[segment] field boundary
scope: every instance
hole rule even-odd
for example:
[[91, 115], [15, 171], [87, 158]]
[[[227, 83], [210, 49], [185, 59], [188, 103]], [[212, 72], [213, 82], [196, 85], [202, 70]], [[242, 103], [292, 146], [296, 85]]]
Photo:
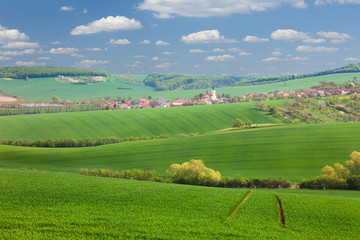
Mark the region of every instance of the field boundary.
[[284, 227], [285, 229], [285, 217], [282, 205], [282, 203], [279, 197], [277, 197], [279, 196], [275, 194], [276, 199], [277, 199], [279, 209], [279, 213], [280, 221], [283, 229]]
[[232, 217], [236, 214], [241, 205], [243, 205], [249, 197], [251, 195], [252, 191], [248, 191], [246, 195], [242, 200], [235, 208], [230, 214], [229, 216], [225, 218], [224, 223], [226, 222]]

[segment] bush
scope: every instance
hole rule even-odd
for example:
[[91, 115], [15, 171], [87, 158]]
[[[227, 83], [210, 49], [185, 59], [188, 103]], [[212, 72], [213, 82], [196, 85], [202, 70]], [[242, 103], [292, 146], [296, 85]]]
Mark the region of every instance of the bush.
[[204, 164], [202, 160], [191, 160], [190, 162], [186, 162], [182, 164], [172, 164], [166, 172], [167, 177], [171, 179], [175, 183], [195, 185], [214, 186], [218, 185], [221, 179], [221, 174], [217, 171], [212, 170], [214, 169], [207, 168]]
[[360, 190], [360, 175], [352, 175], [354, 176], [350, 176], [346, 181], [347, 185], [348, 185], [348, 189], [355, 190]]

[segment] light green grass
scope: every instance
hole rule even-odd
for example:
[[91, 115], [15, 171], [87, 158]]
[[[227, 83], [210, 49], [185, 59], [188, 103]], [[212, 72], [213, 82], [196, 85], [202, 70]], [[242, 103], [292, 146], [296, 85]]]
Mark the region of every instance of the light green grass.
[[232, 122], [237, 118], [254, 123], [278, 123], [278, 120], [262, 112], [256, 110], [254, 103], [238, 103], [236, 104], [228, 104], [208, 106], [198, 106], [171, 108], [143, 109], [104, 111], [69, 113], [43, 114], [35, 115], [8, 116], [0, 118], [0, 138], [20, 139], [19, 138], [35, 140], [39, 138], [60, 138], [69, 137], [78, 139], [81, 138], [89, 137], [95, 140], [100, 137], [128, 137], [132, 136], [136, 137], [166, 134], [173, 136], [192, 133], [207, 132], [227, 128], [232, 126]]
[[[136, 99], [149, 96], [154, 98], [163, 97], [167, 99], [186, 98], [193, 98], [195, 94], [201, 93], [205, 93], [206, 89], [166, 91], [160, 91], [154, 92], [151, 87], [125, 82], [108, 82], [91, 85], [74, 85], [66, 83], [57, 82], [54, 78], [35, 78], [28, 81], [21, 80], [7, 81], [0, 79], [0, 90], [12, 96], [19, 96], [26, 99], [51, 99], [52, 95], [56, 95], [63, 99], [85, 99], [109, 96], [115, 98], [118, 96], [126, 97], [131, 96]], [[282, 82], [262, 85], [233, 87], [216, 88], [217, 94], [229, 93], [233, 96], [239, 96], [253, 92], [258, 93], [265, 93], [277, 90], [285, 90], [289, 91], [299, 89], [307, 89], [318, 82], [325, 81], [343, 82], [352, 81], [354, 76], [360, 77], [360, 74], [353, 73], [349, 74], [338, 74], [321, 76], [288, 81], [285, 86]], [[133, 90], [118, 90], [117, 87], [133, 88]]]
[[[294, 193], [280, 193], [268, 190], [253, 190], [249, 198], [225, 224], [224, 219], [231, 213], [249, 191], [248, 189], [234, 189], [214, 188], [114, 179], [83, 176], [75, 174], [47, 172], [40, 172], [0, 169], [0, 239], [7, 239], [346, 239], [357, 239], [360, 225], [360, 193], [356, 192], [357, 198], [315, 196], [304, 194], [299, 190]], [[281, 228], [275, 193], [280, 196], [285, 211], [286, 227]]]
[[360, 123], [337, 123], [337, 124], [307, 125], [265, 128], [217, 133], [193, 137], [143, 141], [115, 144], [96, 147], [84, 148], [48, 149], [10, 146], [0, 146], [0, 167], [8, 167], [19, 168], [23, 167], [62, 171], [77, 171], [81, 168], [110, 168], [121, 170], [136, 168], [158, 170], [163, 176], [170, 165], [174, 163], [180, 163], [194, 159], [202, 159], [207, 166], [218, 171], [224, 176], [234, 176], [238, 174], [247, 177], [283, 177], [295, 182], [303, 179], [318, 176], [325, 165], [332, 165], [337, 162], [345, 163], [352, 151], [359, 151], [360, 141]]

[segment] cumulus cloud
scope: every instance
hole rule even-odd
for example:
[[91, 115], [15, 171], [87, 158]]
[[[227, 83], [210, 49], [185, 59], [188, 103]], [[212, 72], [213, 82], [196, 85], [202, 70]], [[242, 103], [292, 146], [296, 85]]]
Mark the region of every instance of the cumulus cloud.
[[92, 22], [86, 25], [81, 25], [76, 27], [71, 31], [71, 35], [85, 35], [97, 33], [105, 31], [106, 32], [112, 32], [122, 30], [133, 30], [142, 28], [142, 27], [141, 23], [133, 18], [131, 19], [127, 18], [123, 16], [119, 16], [113, 17], [114, 16], [109, 16], [106, 18], [102, 18], [98, 20]]
[[87, 51], [101, 51], [101, 48], [95, 47], [93, 48], [86, 48]]
[[318, 5], [322, 5], [334, 3], [345, 4], [360, 4], [360, 0], [316, 0], [314, 4], [318, 6]]
[[347, 58], [343, 59], [346, 61], [360, 61], [360, 58], [349, 57]]
[[215, 48], [211, 51], [216, 52], [225, 52], [225, 50], [220, 48]]
[[325, 39], [320, 39], [322, 38], [317, 39], [311, 38], [306, 39], [302, 40], [303, 43], [310, 43], [314, 44], [323, 43], [325, 42]]
[[329, 42], [334, 43], [336, 44], [337, 43], [343, 43], [347, 41], [346, 39], [333, 39]]
[[168, 68], [172, 65], [175, 65], [172, 63], [161, 63], [163, 64], [159, 64], [154, 67], [156, 68]]
[[189, 52], [192, 53], [204, 53], [205, 51], [201, 49], [190, 49]]
[[302, 52], [334, 52], [339, 50], [338, 48], [330, 47], [326, 47], [322, 46], [318, 47], [309, 46], [305, 46], [301, 45], [303, 46], [298, 46], [296, 49], [297, 51]]
[[29, 39], [29, 37], [25, 34], [16, 29], [8, 29], [5, 27], [1, 25], [0, 26], [0, 44], [4, 44], [9, 42], [20, 41], [25, 41]]
[[155, 44], [161, 46], [165, 46], [170, 45], [170, 43], [162, 41], [163, 40], [158, 40], [160, 41], [156, 41]]
[[84, 60], [75, 64], [76, 67], [85, 68], [90, 68], [94, 66], [95, 65], [100, 65], [110, 63], [108, 60], [93, 60], [88, 59]]
[[226, 38], [222, 35], [220, 33], [217, 29], [213, 30], [209, 30], [201, 31], [184, 36], [182, 36], [181, 40], [186, 43], [188, 44], [195, 43], [235, 43], [239, 42], [234, 39], [228, 39]]
[[171, 55], [175, 53], [173, 52], [166, 52], [168, 51], [161, 53], [164, 55]]
[[271, 38], [275, 40], [289, 41], [302, 40], [309, 39], [310, 37], [307, 33], [301, 32], [291, 29], [278, 29], [271, 34]]
[[30, 42], [10, 42], [2, 46], [2, 48], [10, 48], [8, 49], [15, 48], [17, 49], [22, 48], [38, 48], [40, 47], [38, 43]]
[[328, 32], [321, 31], [317, 32], [317, 34], [318, 36], [332, 39], [350, 39], [351, 37], [350, 35], [343, 33], [342, 34], [337, 32]]
[[153, 61], [157, 61], [161, 59], [160, 58], [156, 56], [152, 58]]
[[0, 56], [0, 61], [4, 61], [11, 60], [11, 58], [2, 56]]
[[260, 42], [267, 42], [270, 40], [267, 38], [260, 38], [256, 36], [247, 36], [243, 39], [244, 40], [242, 41], [255, 43]]
[[50, 49], [49, 53], [54, 54], [73, 54], [79, 51], [79, 49], [75, 48], [54, 48]]
[[36, 59], [41, 60], [50, 60], [50, 57], [39, 57]]
[[59, 9], [62, 11], [70, 11], [74, 10], [74, 7], [70, 6], [63, 6]]
[[24, 66], [28, 67], [33, 66], [45, 66], [45, 63], [40, 63], [33, 61], [17, 61], [15, 64], [18, 66]]
[[261, 62], [270, 62], [281, 61], [281, 59], [277, 57], [270, 57], [268, 58], [262, 59]]
[[109, 42], [109, 44], [118, 45], [127, 45], [132, 43], [127, 39], [122, 39], [114, 40], [116, 39], [111, 39]]
[[145, 44], [146, 45], [152, 43], [148, 40], [146, 39], [141, 42], [139, 43], [141, 44]]
[[227, 54], [223, 54], [225, 55], [212, 56], [208, 56], [205, 60], [206, 61], [229, 61], [235, 59], [235, 57], [231, 55]]
[[304, 57], [294, 56], [296, 57], [287, 58], [284, 60], [291, 61], [307, 61], [311, 59], [308, 57]]
[[229, 48], [228, 51], [231, 52], [241, 52], [244, 50], [237, 48]]
[[242, 56], [249, 56], [253, 54], [245, 51], [243, 51], [241, 52], [237, 55]]
[[279, 51], [275, 51], [271, 53], [273, 56], [280, 56], [283, 54]]
[[0, 51], [0, 55], [11, 56], [19, 56], [29, 54], [34, 54], [38, 52], [34, 49], [26, 49], [22, 51]]
[[295, 8], [306, 8], [307, 6], [304, 0], [228, 0], [224, 0], [220, 1], [216, 0], [200, 0], [196, 1], [190, 0], [178, 0], [174, 1], [164, 0], [143, 0], [143, 2], [138, 5], [138, 8], [142, 10], [146, 10], [154, 12], [154, 16], [158, 18], [170, 18], [175, 16], [196, 17], [214, 17], [229, 16], [233, 14], [247, 14], [253, 12], [261, 12], [273, 9], [279, 7], [289, 5]]

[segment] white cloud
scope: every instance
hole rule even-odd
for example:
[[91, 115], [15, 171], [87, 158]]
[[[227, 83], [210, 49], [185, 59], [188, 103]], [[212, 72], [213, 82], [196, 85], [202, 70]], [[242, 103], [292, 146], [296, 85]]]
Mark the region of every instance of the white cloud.
[[320, 39], [322, 38], [317, 39], [311, 38], [306, 39], [302, 40], [303, 43], [313, 43], [311, 44], [324, 43], [325, 41], [325, 39]]
[[161, 54], [166, 55], [171, 55], [175, 53], [173, 52], [168, 52], [166, 51]]
[[132, 43], [127, 39], [122, 39], [114, 40], [116, 39], [111, 39], [109, 42], [109, 44], [118, 45], [127, 45]]
[[28, 66], [26, 67], [35, 66], [45, 66], [45, 63], [40, 63], [33, 61], [27, 61], [29, 62], [23, 61], [17, 61], [15, 64], [18, 66]]
[[161, 59], [160, 58], [156, 56], [152, 58], [153, 61], [157, 61]]
[[0, 56], [0, 61], [4, 61], [11, 60], [11, 58], [2, 56]]
[[161, 46], [165, 46], [170, 45], [170, 43], [162, 41], [163, 40], [158, 40], [160, 41], [156, 41], [155, 44]]
[[271, 38], [275, 40], [290, 41], [301, 40], [305, 40], [310, 38], [310, 37], [307, 33], [301, 32], [295, 31], [297, 30], [287, 29], [278, 29], [271, 34]]
[[172, 63], [161, 63], [163, 64], [159, 64], [154, 67], [156, 68], [168, 68], [172, 65], [175, 65]]
[[38, 48], [40, 47], [38, 43], [30, 42], [10, 42], [2, 46], [2, 48]]
[[63, 6], [59, 9], [62, 11], [70, 11], [74, 10], [74, 7], [70, 6]]
[[279, 51], [275, 51], [271, 53], [271, 55], [276, 56], [280, 56], [283, 54]]
[[39, 57], [36, 59], [41, 60], [50, 60], [50, 57]]
[[18, 32], [20, 31], [16, 29], [8, 29], [5, 27], [1, 25], [0, 26], [0, 44], [4, 44], [10, 42], [17, 41], [21, 41], [28, 40], [29, 38], [26, 34]]
[[262, 59], [261, 62], [270, 62], [281, 61], [281, 59], [277, 57], [270, 57], [268, 58]]
[[143, 55], [135, 55], [132, 57], [137, 58], [145, 58], [145, 56]]
[[296, 49], [297, 51], [302, 52], [334, 52], [339, 50], [338, 48], [330, 47], [326, 47], [322, 46], [318, 47], [308, 46], [298, 46]]
[[53, 41], [52, 44], [55, 45], [59, 45], [61, 43], [58, 41]]
[[211, 51], [216, 52], [225, 52], [225, 50], [220, 48], [215, 48]]
[[34, 54], [38, 52], [34, 49], [26, 49], [22, 51], [0, 51], [0, 55], [11, 56], [19, 56], [29, 54]]
[[347, 41], [346, 39], [333, 39], [329, 42], [336, 44], [339, 43], [343, 43]]
[[205, 60], [206, 61], [229, 61], [235, 59], [235, 57], [231, 55], [227, 54], [223, 54], [225, 55], [212, 56], [208, 56]]
[[106, 32], [112, 32], [122, 30], [133, 30], [142, 28], [142, 26], [140, 22], [134, 19], [130, 19], [123, 16], [119, 16], [113, 17], [114, 16], [109, 16], [106, 18], [102, 18], [98, 20], [92, 22], [86, 25], [81, 25], [76, 27], [71, 31], [71, 35], [85, 35], [97, 33], [105, 31]]
[[141, 42], [139, 43], [141, 44], [145, 44], [146, 45], [152, 43], [148, 40], [146, 39]]
[[191, 0], [143, 0], [143, 2], [139, 4], [138, 9], [155, 12], [155, 17], [160, 18], [170, 18], [176, 16], [176, 15], [188, 17], [198, 17], [229, 16], [233, 14], [247, 14], [253, 12], [261, 12], [273, 9], [279, 7], [289, 5], [295, 8], [306, 8], [307, 6], [304, 0], [255, 0], [224, 0], [220, 1], [216, 0], [199, 0], [195, 1]]
[[351, 39], [351, 36], [347, 34], [343, 33], [343, 34], [336, 32], [328, 32], [321, 31], [317, 32], [317, 35], [321, 37], [333, 39]]
[[93, 48], [86, 48], [86, 50], [91, 51], [101, 51], [101, 48], [95, 47]]
[[297, 56], [295, 57], [287, 58], [284, 60], [291, 61], [307, 61], [311, 59], [308, 57], [301, 57]]
[[270, 40], [267, 38], [260, 38], [256, 36], [247, 36], [243, 39], [244, 40], [242, 41], [255, 43], [260, 42], [267, 42]]
[[219, 31], [216, 29], [214, 30], [209, 30], [201, 31], [194, 33], [189, 34], [185, 36], [182, 36], [182, 41], [189, 44], [192, 43], [235, 43], [239, 42], [234, 39], [228, 39], [221, 35]]
[[75, 48], [54, 48], [50, 49], [49, 53], [54, 54], [73, 54], [79, 51], [79, 49]]
[[81, 58], [85, 57], [85, 56], [80, 54], [74, 53], [69, 56]]
[[85, 60], [84, 60], [75, 64], [76, 67], [86, 68], [90, 68], [95, 65], [101, 65], [105, 64], [110, 63], [109, 61], [105, 60], [93, 60], [87, 59]]
[[347, 58], [343, 59], [346, 61], [360, 61], [360, 58], [349, 57]]
[[205, 51], [201, 49], [190, 49], [189, 52], [192, 53], [204, 53]]
[[87, 14], [88, 12], [87, 8], [84, 8], [83, 10], [83, 14]]
[[329, 4], [333, 3], [346, 4], [360, 4], [360, 0], [316, 0], [314, 4], [318, 6], [321, 5]]
[[237, 55], [242, 56], [249, 56], [253, 54], [248, 52], [243, 51], [241, 52]]
[[242, 52], [242, 49], [236, 48], [229, 48], [228, 51], [231, 52]]

